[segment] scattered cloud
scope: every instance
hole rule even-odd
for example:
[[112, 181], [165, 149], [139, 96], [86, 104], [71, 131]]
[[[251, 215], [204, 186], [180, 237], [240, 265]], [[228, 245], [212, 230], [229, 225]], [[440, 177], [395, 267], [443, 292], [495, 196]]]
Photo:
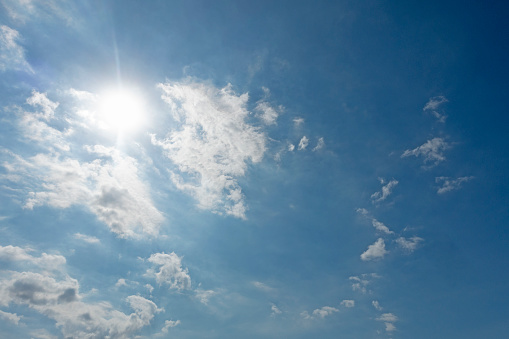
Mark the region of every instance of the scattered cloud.
[[423, 111], [432, 114], [436, 119], [437, 117], [438, 121], [444, 123], [447, 117], [446, 115], [441, 112], [440, 111], [440, 106], [445, 103], [448, 102], [447, 98], [443, 96], [437, 96], [429, 99], [429, 100], [426, 104], [423, 109]]
[[374, 242], [372, 245], [369, 245], [367, 250], [363, 253], [361, 255], [361, 259], [364, 261], [369, 261], [382, 258], [389, 252], [385, 250], [385, 244], [384, 239], [380, 238]]
[[381, 311], [383, 309], [382, 306], [380, 306], [379, 302], [375, 300], [373, 300], [372, 303], [373, 306], [376, 310]]
[[295, 145], [291, 144], [288, 145], [288, 150], [289, 152], [293, 152], [295, 148]]
[[31, 73], [35, 73], [31, 67], [25, 58], [25, 51], [18, 43], [21, 38], [19, 32], [5, 25], [0, 25], [0, 71], [12, 70], [21, 71], [25, 71]]
[[303, 136], [300, 141], [298, 146], [298, 150], [305, 150], [307, 147], [309, 143], [309, 139], [305, 136]]
[[355, 301], [353, 300], [344, 300], [342, 301], [341, 301], [340, 305], [341, 305], [347, 308], [351, 308], [355, 306]]
[[282, 312], [276, 305], [272, 303], [271, 306], [271, 317], [275, 317], [280, 314], [282, 314]]
[[[383, 186], [381, 191], [373, 193], [371, 196], [373, 203], [377, 203], [383, 201], [391, 194], [393, 189], [398, 183], [398, 181], [393, 179]], [[385, 183], [384, 179], [379, 178], [382, 185]]]
[[275, 108], [270, 104], [266, 101], [270, 95], [270, 91], [267, 87], [262, 87], [264, 93], [264, 97], [262, 100], [258, 101], [255, 109], [260, 115], [261, 120], [267, 125], [275, 125], [280, 112], [284, 110], [284, 107], [282, 106]]
[[376, 318], [377, 321], [381, 321], [385, 323], [387, 333], [388, 332], [392, 332], [396, 330], [396, 326], [393, 324], [398, 321], [398, 317], [391, 313], [383, 313], [380, 317]]
[[444, 177], [442, 176], [440, 177], [436, 177], [435, 180], [436, 183], [442, 183], [442, 187], [438, 188], [437, 192], [438, 194], [442, 194], [451, 191], [460, 189], [463, 183], [471, 180], [475, 177], [471, 176], [460, 177], [456, 179], [452, 179], [448, 177]]
[[317, 145], [311, 150], [313, 151], [317, 151], [321, 149], [325, 146], [324, 138], [322, 137], [321, 136], [318, 140]]
[[196, 294], [196, 298], [202, 303], [206, 305], [208, 304], [209, 299], [218, 293], [213, 290], [208, 290], [196, 289], [195, 292]]
[[324, 307], [317, 309], [314, 310], [311, 315], [306, 311], [301, 312], [301, 317], [307, 320], [309, 320], [319, 318], [323, 319], [324, 318], [334, 313], [339, 311], [338, 309], [330, 306], [324, 306]]
[[100, 242], [101, 241], [97, 238], [93, 236], [90, 236], [79, 233], [76, 233], [72, 236], [76, 239], [81, 240], [87, 243], [92, 244], [99, 244]]
[[180, 325], [181, 321], [179, 320], [174, 321], [172, 320], [166, 320], [165, 323], [165, 325], [161, 330], [162, 333], [168, 333], [168, 331], [169, 329], [177, 326]]
[[171, 179], [177, 188], [190, 194], [197, 200], [200, 208], [245, 219], [246, 207], [241, 188], [238, 183], [238, 178], [245, 176], [248, 164], [261, 162], [266, 148], [266, 136], [258, 129], [245, 121], [249, 114], [247, 108], [248, 94], [237, 95], [233, 90], [231, 85], [219, 89], [209, 84], [189, 80], [181, 83], [166, 83], [157, 85], [163, 92], [162, 98], [170, 107], [174, 119], [181, 123], [180, 128], [169, 133], [166, 138], [161, 140], [152, 134], [152, 143], [162, 148], [169, 159], [178, 166], [178, 171], [172, 174]]
[[122, 278], [120, 278], [115, 285], [116, 287], [127, 286], [126, 280]]
[[294, 118], [293, 120], [295, 127], [299, 127], [300, 126], [304, 123], [304, 119], [300, 117], [296, 117], [298, 118]]
[[405, 251], [410, 253], [416, 250], [420, 242], [421, 242], [425, 239], [415, 236], [411, 238], [409, 238], [399, 237], [396, 241], [399, 246]]
[[383, 233], [388, 234], [394, 234], [394, 232], [389, 229], [386, 225], [379, 221], [373, 218], [372, 220], [372, 224], [374, 228]]
[[359, 291], [364, 294], [371, 292], [367, 288], [368, 285], [371, 284], [372, 279], [375, 279], [381, 277], [377, 274], [375, 273], [371, 273], [369, 274], [365, 273], [358, 276], [350, 276], [349, 279], [352, 283], [352, 290], [355, 291]]
[[151, 255], [148, 261], [156, 266], [156, 267], [149, 269], [146, 274], [149, 276], [154, 276], [158, 285], [169, 285], [169, 289], [175, 289], [182, 290], [191, 288], [191, 279], [188, 273], [188, 268], [183, 269], [181, 263], [182, 257], [180, 257], [173, 252], [169, 254], [161, 253], [156, 253]]
[[451, 146], [441, 138], [433, 138], [422, 145], [412, 150], [407, 150], [400, 156], [402, 157], [417, 156], [415, 157], [424, 156], [424, 163], [432, 162], [434, 166], [435, 165], [447, 159], [445, 157], [442, 152]]
[[274, 291], [274, 288], [267, 285], [267, 284], [257, 281], [253, 281], [252, 284], [257, 288], [266, 292], [270, 292]]

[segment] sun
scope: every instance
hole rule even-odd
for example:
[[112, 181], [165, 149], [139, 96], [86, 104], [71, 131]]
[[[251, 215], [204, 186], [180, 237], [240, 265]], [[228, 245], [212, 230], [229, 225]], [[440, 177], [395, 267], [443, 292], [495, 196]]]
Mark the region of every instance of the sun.
[[100, 115], [100, 120], [105, 124], [108, 129], [112, 129], [123, 133], [135, 130], [144, 122], [145, 114], [143, 101], [140, 95], [135, 90], [121, 89], [117, 89], [107, 91], [101, 95], [99, 111]]

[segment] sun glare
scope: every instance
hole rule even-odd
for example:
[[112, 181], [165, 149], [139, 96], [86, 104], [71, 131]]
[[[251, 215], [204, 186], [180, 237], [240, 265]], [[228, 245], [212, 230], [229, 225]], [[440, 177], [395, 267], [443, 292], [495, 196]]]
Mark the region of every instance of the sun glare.
[[120, 132], [132, 131], [138, 127], [143, 122], [144, 118], [143, 102], [140, 96], [135, 92], [126, 90], [117, 90], [106, 92], [102, 97], [100, 107], [101, 120], [106, 124], [108, 128], [114, 129]]

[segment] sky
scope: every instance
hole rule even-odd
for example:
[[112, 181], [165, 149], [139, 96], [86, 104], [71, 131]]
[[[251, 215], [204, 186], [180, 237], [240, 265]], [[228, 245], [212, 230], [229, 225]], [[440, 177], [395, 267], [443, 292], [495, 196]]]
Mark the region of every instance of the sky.
[[509, 306], [509, 200], [508, 37], [508, 6], [502, 2], [443, 1], [120, 1], [0, 0], [0, 337], [5, 338], [491, 338], [507, 338]]

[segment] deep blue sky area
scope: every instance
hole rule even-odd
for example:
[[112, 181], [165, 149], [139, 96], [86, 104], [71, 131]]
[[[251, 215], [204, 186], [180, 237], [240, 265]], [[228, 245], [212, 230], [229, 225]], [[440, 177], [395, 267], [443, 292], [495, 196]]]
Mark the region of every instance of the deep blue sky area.
[[508, 100], [509, 6], [502, 1], [486, 4], [474, 1], [128, 1], [0, 0], [0, 338], [387, 338], [505, 338], [509, 329], [509, 270], [509, 183]]

